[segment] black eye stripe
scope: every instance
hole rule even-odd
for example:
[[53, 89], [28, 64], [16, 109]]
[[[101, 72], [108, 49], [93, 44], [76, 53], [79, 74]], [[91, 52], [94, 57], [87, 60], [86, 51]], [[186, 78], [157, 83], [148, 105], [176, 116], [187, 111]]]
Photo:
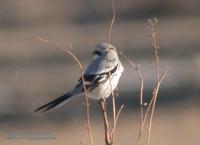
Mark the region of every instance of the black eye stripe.
[[101, 52], [97, 50], [96, 50], [92, 53], [99, 56], [101, 55]]

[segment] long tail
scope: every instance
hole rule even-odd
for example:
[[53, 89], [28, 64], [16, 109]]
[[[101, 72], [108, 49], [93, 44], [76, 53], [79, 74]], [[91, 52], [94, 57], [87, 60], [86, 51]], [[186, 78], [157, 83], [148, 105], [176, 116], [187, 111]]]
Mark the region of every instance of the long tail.
[[60, 103], [65, 103], [72, 97], [72, 93], [70, 92], [66, 94], [61, 96], [54, 100], [38, 108], [34, 110], [34, 112], [38, 112], [39, 111], [44, 112], [48, 111], [52, 109], [58, 105], [62, 104]]

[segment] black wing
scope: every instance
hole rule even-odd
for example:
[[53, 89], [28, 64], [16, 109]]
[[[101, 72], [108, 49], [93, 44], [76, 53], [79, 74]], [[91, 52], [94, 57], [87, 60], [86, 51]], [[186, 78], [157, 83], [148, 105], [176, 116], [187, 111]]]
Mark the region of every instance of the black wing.
[[[110, 72], [108, 72], [110, 71], [99, 74], [86, 74], [84, 75], [85, 85], [87, 90], [91, 91], [96, 88], [99, 84], [103, 83], [108, 80], [109, 76], [109, 73], [112, 75], [115, 74], [116, 70], [117, 72], [118, 65], [116, 65]], [[76, 88], [80, 88], [78, 87], [83, 86], [82, 78], [80, 78], [77, 85], [76, 84]], [[85, 90], [82, 88], [81, 92], [82, 92]]]

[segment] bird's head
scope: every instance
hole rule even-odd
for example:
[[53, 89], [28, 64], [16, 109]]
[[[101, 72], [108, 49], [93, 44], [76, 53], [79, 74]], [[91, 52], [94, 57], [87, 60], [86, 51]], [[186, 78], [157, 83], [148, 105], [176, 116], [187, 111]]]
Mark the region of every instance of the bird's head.
[[114, 52], [116, 53], [116, 47], [111, 44], [106, 42], [101, 42], [103, 43], [98, 43], [100, 44], [96, 45], [94, 52], [93, 51], [94, 58], [98, 58], [99, 57], [106, 53], [111, 52], [111, 53]]

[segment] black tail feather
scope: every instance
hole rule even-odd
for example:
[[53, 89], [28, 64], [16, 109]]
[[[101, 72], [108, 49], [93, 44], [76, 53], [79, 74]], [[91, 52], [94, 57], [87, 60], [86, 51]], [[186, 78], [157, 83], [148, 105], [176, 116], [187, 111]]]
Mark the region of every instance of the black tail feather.
[[68, 93], [64, 95], [46, 104], [41, 106], [41, 107], [38, 108], [33, 111], [35, 112], [39, 112], [37, 111], [45, 112], [55, 107], [61, 103], [67, 100], [72, 96], [71, 93]]

